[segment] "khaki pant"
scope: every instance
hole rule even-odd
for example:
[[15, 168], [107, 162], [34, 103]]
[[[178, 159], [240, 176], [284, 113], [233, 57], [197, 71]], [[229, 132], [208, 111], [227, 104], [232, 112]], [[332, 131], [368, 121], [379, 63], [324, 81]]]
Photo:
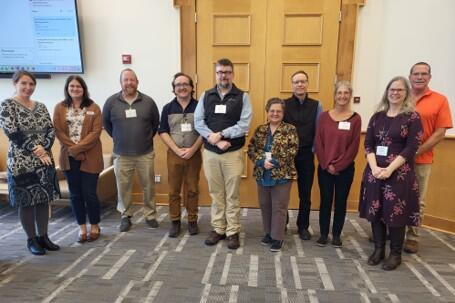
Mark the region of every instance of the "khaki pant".
[[147, 220], [156, 219], [155, 191], [154, 172], [154, 153], [153, 151], [144, 155], [136, 156], [126, 156], [114, 155], [114, 170], [116, 179], [118, 194], [118, 202], [117, 209], [122, 215], [122, 217], [126, 216], [131, 217], [133, 214], [131, 209], [132, 191], [132, 187], [135, 171], [137, 171], [141, 185], [143, 189], [144, 215]]
[[198, 216], [198, 200], [199, 192], [198, 188], [200, 171], [202, 163], [202, 159], [200, 149], [188, 160], [178, 157], [173, 151], [169, 149], [167, 153], [168, 180], [169, 188], [169, 213], [171, 221], [180, 220], [181, 214], [181, 200], [182, 202], [181, 194], [182, 184], [185, 184], [186, 192], [185, 206], [188, 213], [188, 222], [197, 222]]
[[203, 159], [205, 175], [208, 181], [209, 193], [212, 200], [211, 213], [211, 223], [214, 230], [219, 234], [225, 234], [229, 236], [239, 233], [240, 229], [240, 185], [241, 175], [243, 171], [243, 163], [242, 150], [240, 149], [235, 151], [218, 154], [204, 149]]
[[[425, 200], [428, 187], [428, 182], [430, 177], [431, 171], [431, 164], [415, 164], [415, 169], [416, 177], [418, 184], [419, 188], [419, 192], [420, 214], [421, 220], [423, 220], [424, 214], [425, 204]], [[406, 237], [407, 239], [412, 240], [419, 241], [419, 227], [408, 226]]]

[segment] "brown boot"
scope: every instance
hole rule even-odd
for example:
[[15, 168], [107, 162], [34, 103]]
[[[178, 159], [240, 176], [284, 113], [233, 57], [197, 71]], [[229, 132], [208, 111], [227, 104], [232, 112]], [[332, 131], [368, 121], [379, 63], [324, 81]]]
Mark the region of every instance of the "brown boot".
[[401, 263], [402, 259], [401, 258], [401, 254], [399, 255], [395, 255], [392, 253], [390, 253], [389, 257], [385, 260], [382, 266], [383, 269], [387, 271], [395, 270]]
[[413, 240], [406, 239], [404, 246], [404, 251], [407, 253], [414, 254], [418, 252], [419, 244], [417, 241]]
[[180, 235], [181, 224], [180, 220], [175, 220], [177, 221], [172, 221], [171, 227], [169, 233], [169, 237], [174, 238], [178, 237], [179, 233]]
[[233, 235], [227, 237], [228, 243], [228, 245], [227, 245], [229, 249], [238, 249], [240, 246], [239, 237], [239, 233], [237, 233]]
[[372, 253], [368, 259], [367, 263], [372, 266], [378, 265], [385, 257], [386, 231], [386, 227], [384, 223], [380, 221], [375, 221], [371, 223], [371, 224], [373, 236], [373, 240], [375, 248], [373, 253]]
[[190, 235], [195, 235], [199, 233], [199, 229], [196, 221], [194, 222], [188, 222], [188, 231]]
[[205, 241], [205, 244], [209, 246], [211, 246], [217, 244], [220, 240], [224, 240], [226, 237], [226, 235], [224, 234], [221, 235], [214, 231], [211, 231], [208, 237]]
[[390, 242], [390, 254], [388, 258], [384, 262], [382, 268], [387, 271], [394, 270], [402, 263], [401, 253], [403, 249], [403, 244], [405, 236], [405, 227], [393, 227], [393, 228], [389, 226]]

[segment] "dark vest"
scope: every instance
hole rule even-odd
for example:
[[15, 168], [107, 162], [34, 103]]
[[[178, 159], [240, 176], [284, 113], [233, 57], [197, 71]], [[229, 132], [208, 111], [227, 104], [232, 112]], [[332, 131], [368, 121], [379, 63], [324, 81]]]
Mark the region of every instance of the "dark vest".
[[[205, 92], [204, 101], [204, 114], [205, 112], [204, 120], [209, 129], [214, 132], [218, 132], [223, 130], [236, 124], [240, 119], [243, 106], [243, 91], [240, 90], [233, 84], [231, 89], [224, 97], [222, 101], [220, 97], [216, 86], [213, 88]], [[204, 147], [208, 150], [215, 152], [219, 154], [240, 149], [245, 143], [245, 136], [241, 137], [232, 139], [226, 137], [224, 140], [228, 141], [232, 144], [227, 150], [223, 151], [217, 147], [208, 143], [204, 137]], [[215, 105], [226, 105], [226, 114], [221, 114], [215, 113]]]
[[299, 139], [299, 151], [311, 151], [314, 141], [316, 130], [316, 125], [317, 111], [319, 102], [307, 96], [304, 100], [303, 104], [301, 104], [298, 98], [294, 96], [290, 98], [285, 100], [286, 104], [285, 110], [284, 121], [291, 124], [295, 126], [297, 130]]

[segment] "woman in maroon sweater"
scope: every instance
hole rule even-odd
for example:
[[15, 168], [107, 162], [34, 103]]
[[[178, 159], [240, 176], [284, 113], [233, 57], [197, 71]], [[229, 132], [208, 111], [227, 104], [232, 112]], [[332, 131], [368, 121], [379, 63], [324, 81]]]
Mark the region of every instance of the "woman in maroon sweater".
[[338, 81], [335, 87], [335, 97], [334, 108], [321, 114], [318, 123], [315, 140], [315, 148], [319, 164], [318, 169], [318, 179], [320, 191], [320, 211], [319, 215], [320, 237], [317, 241], [318, 246], [325, 246], [327, 243], [330, 224], [332, 203], [335, 203], [334, 218], [332, 230], [332, 246], [337, 247], [342, 247], [342, 242], [340, 236], [344, 224], [347, 204], [347, 199], [354, 176], [354, 160], [357, 154], [359, 146], [361, 126], [361, 117], [350, 109], [350, 102], [352, 95], [352, 87], [348, 81]]

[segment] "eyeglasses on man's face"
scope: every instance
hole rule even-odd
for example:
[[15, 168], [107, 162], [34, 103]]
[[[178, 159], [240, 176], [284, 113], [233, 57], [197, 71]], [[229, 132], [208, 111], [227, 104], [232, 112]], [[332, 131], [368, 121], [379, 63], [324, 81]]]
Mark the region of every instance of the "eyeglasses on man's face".
[[230, 76], [232, 73], [232, 71], [216, 71], [216, 74], [219, 76], [225, 75]]
[[297, 81], [293, 81], [291, 82], [295, 85], [303, 84], [307, 84], [308, 82], [308, 80], [295, 80]]
[[411, 74], [412, 76], [417, 77], [428, 77], [430, 74], [427, 72], [415, 72]]
[[190, 86], [190, 84], [188, 83], [179, 83], [175, 84], [175, 87], [178, 88], [186, 88]]

